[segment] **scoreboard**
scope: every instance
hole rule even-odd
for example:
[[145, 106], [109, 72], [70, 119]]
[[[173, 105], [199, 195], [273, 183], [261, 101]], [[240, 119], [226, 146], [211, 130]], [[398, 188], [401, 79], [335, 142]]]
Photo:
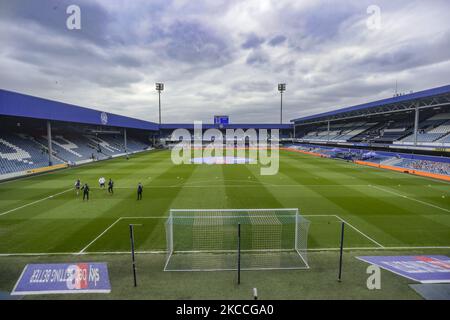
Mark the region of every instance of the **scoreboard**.
[[229, 124], [229, 116], [219, 115], [221, 116], [214, 116], [214, 124], [222, 125], [225, 124]]

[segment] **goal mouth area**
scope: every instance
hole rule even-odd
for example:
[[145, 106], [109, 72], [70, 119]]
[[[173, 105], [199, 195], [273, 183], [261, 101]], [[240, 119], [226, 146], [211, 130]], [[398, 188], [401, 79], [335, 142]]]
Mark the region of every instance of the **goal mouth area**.
[[[238, 271], [237, 267], [238, 255], [236, 251], [222, 250], [217, 250], [213, 251], [191, 251], [173, 252], [167, 260], [163, 271], [176, 272], [209, 271]], [[242, 250], [240, 255], [241, 263], [240, 270], [245, 271], [282, 270], [304, 270], [310, 268], [308, 264], [297, 250]]]
[[282, 208], [280, 209], [172, 209], [166, 223], [167, 255], [164, 271], [222, 271], [245, 270], [308, 269], [306, 245], [309, 221], [300, 215], [297, 208], [291, 209]]

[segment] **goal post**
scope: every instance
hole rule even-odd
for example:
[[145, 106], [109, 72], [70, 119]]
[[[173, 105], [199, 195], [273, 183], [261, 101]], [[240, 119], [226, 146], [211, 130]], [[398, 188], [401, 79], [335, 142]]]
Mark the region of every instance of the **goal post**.
[[307, 244], [309, 221], [299, 214], [298, 209], [286, 209], [171, 209], [166, 224], [167, 256], [164, 271], [206, 271], [237, 270], [238, 248], [238, 226], [240, 223], [240, 270], [296, 269], [305, 269], [309, 268], [307, 257]]

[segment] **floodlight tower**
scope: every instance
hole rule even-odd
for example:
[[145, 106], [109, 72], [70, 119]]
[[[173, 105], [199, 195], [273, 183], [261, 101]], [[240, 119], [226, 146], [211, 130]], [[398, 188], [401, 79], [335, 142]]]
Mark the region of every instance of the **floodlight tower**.
[[284, 83], [279, 83], [278, 86], [278, 90], [280, 93], [281, 100], [280, 103], [280, 124], [284, 123], [283, 122], [283, 114], [282, 116], [283, 108], [283, 93], [286, 89], [286, 84]]
[[159, 126], [161, 126], [161, 91], [165, 90], [164, 89], [164, 83], [156, 83], [156, 90], [158, 91], [159, 95]]

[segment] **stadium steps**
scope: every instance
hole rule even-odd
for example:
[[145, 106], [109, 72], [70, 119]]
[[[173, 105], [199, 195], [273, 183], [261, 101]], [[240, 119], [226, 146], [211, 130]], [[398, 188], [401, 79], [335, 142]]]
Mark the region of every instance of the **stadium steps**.
[[368, 128], [359, 134], [353, 137], [348, 141], [359, 142], [365, 140], [371, 140], [375, 138], [379, 137], [379, 135], [375, 135], [371, 133], [376, 130], [378, 131], [383, 129], [388, 125], [385, 123], [377, 123], [372, 126]]
[[395, 158], [390, 158], [381, 162], [380, 164], [384, 165], [395, 166], [400, 163], [401, 163], [403, 159], [396, 158], [394, 157]]
[[[40, 147], [38, 148], [45, 150], [47, 154], [49, 153], [48, 146], [45, 145], [37, 140], [35, 137], [31, 136], [26, 136], [26, 138], [30, 140], [34, 143]], [[66, 163], [68, 161], [66, 161], [60, 157], [59, 157], [55, 151], [53, 151], [52, 154], [53, 157], [58, 160], [62, 162], [62, 163]]]
[[450, 132], [448, 132], [448, 133], [441, 137], [437, 140], [436, 141], [436, 142], [441, 143], [450, 143]]

